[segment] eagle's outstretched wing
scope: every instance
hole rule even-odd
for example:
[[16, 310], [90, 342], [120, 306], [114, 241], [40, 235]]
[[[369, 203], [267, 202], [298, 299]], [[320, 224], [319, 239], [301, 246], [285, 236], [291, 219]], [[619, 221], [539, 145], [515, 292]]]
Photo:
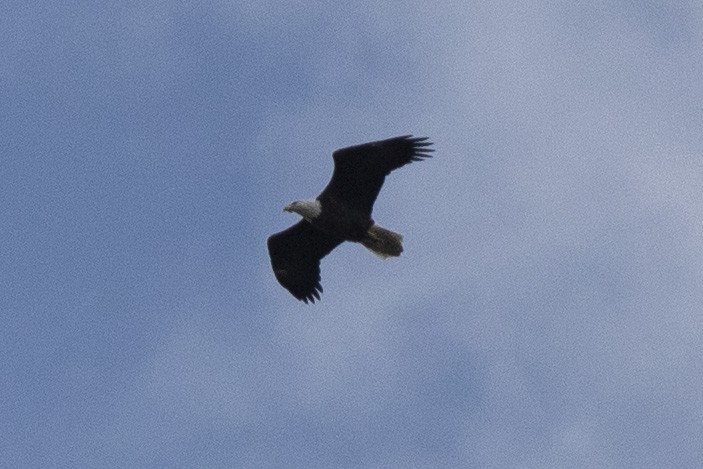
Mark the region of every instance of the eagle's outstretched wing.
[[319, 300], [322, 289], [320, 282], [320, 260], [340, 244], [343, 240], [327, 235], [305, 220], [301, 221], [287, 229], [269, 237], [267, 243], [272, 267], [278, 282], [296, 298], [306, 303], [310, 302], [314, 303], [315, 299]]
[[387, 175], [392, 171], [414, 161], [418, 161], [431, 156], [432, 149], [428, 148], [432, 143], [425, 138], [415, 138], [409, 135], [348, 147], [335, 151], [333, 155], [334, 163], [334, 169], [332, 177], [325, 189], [319, 194], [318, 199], [324, 204], [326, 198], [330, 198], [352, 209], [358, 210], [370, 216], [376, 199]]

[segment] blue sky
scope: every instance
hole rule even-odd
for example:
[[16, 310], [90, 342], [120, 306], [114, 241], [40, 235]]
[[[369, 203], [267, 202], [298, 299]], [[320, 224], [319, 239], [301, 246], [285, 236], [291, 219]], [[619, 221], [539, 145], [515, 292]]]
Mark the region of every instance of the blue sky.
[[[701, 467], [703, 422], [703, 135], [703, 7], [696, 1], [496, 2], [315, 3], [265, 2], [14, 2], [0, 6], [0, 354], [0, 464], [4, 467], [435, 467], [588, 468]], [[332, 174], [331, 151], [344, 146], [409, 133], [433, 139], [436, 158], [398, 171], [388, 179], [374, 211], [377, 222], [406, 236], [403, 257], [382, 262], [357, 245], [343, 245], [323, 261], [323, 301], [310, 307], [296, 301], [273, 279], [265, 246], [266, 237], [296, 221], [280, 209], [291, 200], [315, 196]]]

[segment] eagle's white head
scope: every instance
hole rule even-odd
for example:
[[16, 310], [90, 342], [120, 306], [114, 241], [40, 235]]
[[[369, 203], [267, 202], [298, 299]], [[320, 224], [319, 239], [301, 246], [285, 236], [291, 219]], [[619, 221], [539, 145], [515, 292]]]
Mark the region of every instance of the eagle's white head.
[[321, 203], [317, 200], [312, 199], [310, 200], [305, 200], [295, 201], [289, 204], [284, 207], [284, 211], [297, 213], [307, 220], [309, 221], [319, 216], [321, 212]]

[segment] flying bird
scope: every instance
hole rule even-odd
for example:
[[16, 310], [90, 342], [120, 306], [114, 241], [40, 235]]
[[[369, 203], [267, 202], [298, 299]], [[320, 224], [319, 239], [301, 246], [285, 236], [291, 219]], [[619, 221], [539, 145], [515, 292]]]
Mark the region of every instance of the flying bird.
[[320, 260], [345, 240], [360, 243], [375, 254], [383, 258], [399, 256], [403, 250], [402, 236], [377, 225], [372, 218], [373, 205], [388, 174], [392, 171], [414, 161], [430, 157], [432, 143], [426, 138], [417, 138], [408, 135], [344, 148], [333, 152], [334, 168], [331, 180], [316, 199], [295, 201], [285, 206], [284, 211], [298, 213], [303, 219], [289, 228], [269, 237], [267, 243], [272, 267], [278, 282], [296, 298], [306, 303], [318, 301], [323, 290], [320, 281]]

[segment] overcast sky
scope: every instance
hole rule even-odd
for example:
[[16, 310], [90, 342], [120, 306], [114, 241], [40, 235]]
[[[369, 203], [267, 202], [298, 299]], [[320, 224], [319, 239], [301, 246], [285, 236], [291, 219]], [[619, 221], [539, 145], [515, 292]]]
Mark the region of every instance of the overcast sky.
[[[23, 467], [560, 468], [697, 468], [703, 465], [703, 5], [695, 0], [387, 2], [172, 1], [68, 2], [4, 0], [0, 16], [0, 467]], [[405, 236], [404, 256], [382, 262], [359, 245], [342, 245], [322, 262], [324, 294], [318, 305], [303, 305], [278, 285], [270, 269], [265, 238], [298, 220], [281, 209], [289, 201], [316, 196], [332, 175], [331, 151], [344, 146], [410, 133], [435, 141], [435, 158], [400, 169], [388, 178], [373, 214], [377, 222]]]

